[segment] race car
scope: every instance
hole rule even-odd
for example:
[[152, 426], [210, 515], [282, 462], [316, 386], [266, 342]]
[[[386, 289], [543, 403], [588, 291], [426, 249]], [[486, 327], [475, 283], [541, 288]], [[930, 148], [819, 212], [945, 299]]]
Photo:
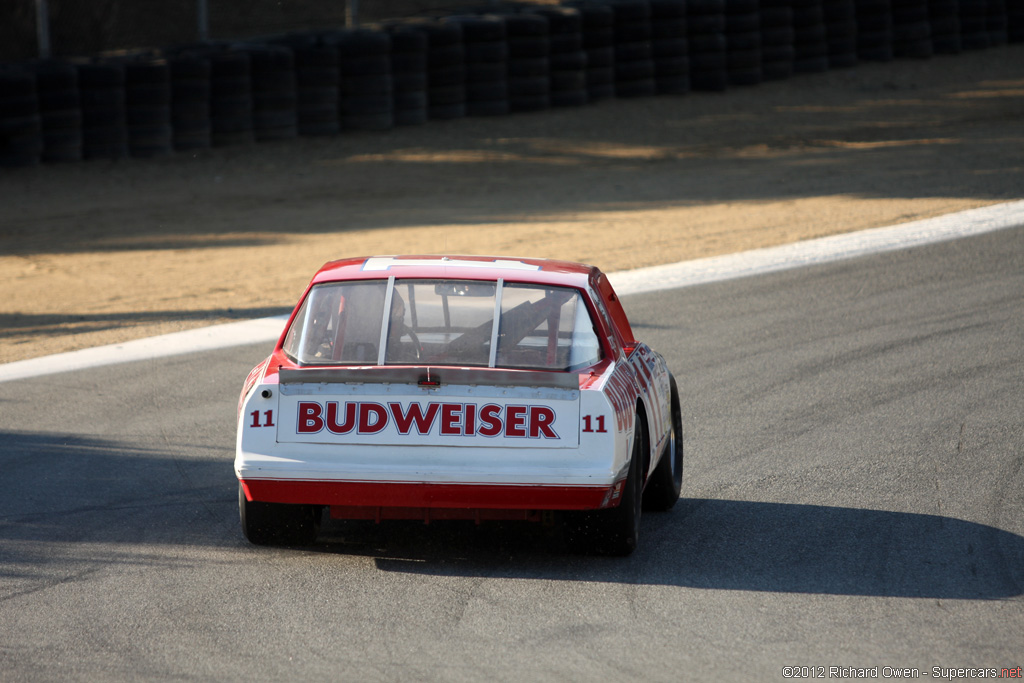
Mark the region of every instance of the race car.
[[636, 548], [642, 509], [664, 511], [673, 507], [680, 495], [683, 464], [683, 437], [678, 389], [663, 357], [635, 338], [625, 312], [606, 275], [594, 266], [554, 260], [468, 256], [388, 256], [352, 258], [327, 263], [315, 275], [295, 308], [272, 354], [249, 373], [239, 398], [235, 469], [239, 484], [239, 515], [245, 537], [254, 544], [307, 545], [315, 542], [323, 515], [346, 520], [559, 520], [572, 548], [585, 552], [626, 556]]

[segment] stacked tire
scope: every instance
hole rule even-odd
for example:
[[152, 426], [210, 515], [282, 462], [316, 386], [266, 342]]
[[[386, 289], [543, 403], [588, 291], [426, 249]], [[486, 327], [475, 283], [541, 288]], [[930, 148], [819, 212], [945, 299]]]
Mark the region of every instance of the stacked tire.
[[386, 32], [369, 29], [355, 29], [333, 33], [329, 39], [338, 47], [340, 76], [339, 95], [339, 110], [343, 129], [380, 131], [392, 128], [394, 124], [394, 106], [393, 83], [391, 71], [391, 38]]
[[70, 63], [47, 60], [34, 64], [43, 145], [42, 160], [46, 162], [79, 161], [82, 157], [82, 119], [77, 69]]
[[1007, 4], [1008, 41], [1012, 42], [1024, 42], [1024, 0], [1009, 0]]
[[720, 91], [726, 89], [728, 82], [728, 52], [725, 31], [725, 0], [687, 0], [687, 19], [691, 86], [696, 90]]
[[929, 0], [928, 10], [933, 52], [937, 54], [956, 54], [962, 52], [961, 31], [959, 12], [959, 0]]
[[406, 22], [408, 27], [423, 34], [427, 40], [427, 102], [429, 119], [446, 120], [464, 117], [466, 113], [465, 66], [465, 55], [462, 36], [462, 29], [459, 24], [428, 20], [412, 20]]
[[252, 88], [253, 134], [256, 141], [265, 141], [293, 139], [298, 136], [296, 75], [293, 53], [289, 46], [277, 44], [251, 44], [243, 47], [250, 57], [250, 73]]
[[320, 40], [319, 34], [310, 32], [292, 34], [281, 38], [277, 41], [291, 50], [294, 67], [296, 132], [300, 136], [323, 136], [336, 134], [340, 131], [339, 98], [339, 87], [340, 73], [338, 47]]
[[990, 46], [998, 46], [1006, 44], [1008, 40], [1007, 9], [1007, 0], [988, 0], [986, 11], [986, 28], [989, 35], [989, 42]]
[[79, 64], [78, 71], [82, 112], [83, 159], [120, 159], [128, 156], [128, 138], [125, 105], [125, 77], [124, 64], [117, 62], [89, 62]]
[[793, 0], [794, 51], [795, 49], [794, 71], [798, 73], [814, 73], [827, 71], [829, 67], [827, 38], [822, 0]]
[[494, 116], [507, 114], [510, 110], [508, 83], [508, 47], [505, 23], [501, 16], [486, 15], [458, 15], [445, 18], [442, 23], [459, 25], [461, 29], [465, 59], [465, 88], [466, 114], [470, 116]]
[[730, 85], [742, 86], [759, 84], [763, 80], [762, 63], [762, 38], [760, 8], [760, 0], [726, 0], [726, 28], [728, 81]]
[[504, 15], [504, 20], [508, 46], [508, 94], [510, 110], [514, 112], [543, 111], [551, 106], [550, 52], [549, 23], [547, 17], [531, 13]]
[[586, 83], [588, 99], [594, 101], [615, 97], [615, 53], [614, 12], [610, 6], [586, 0], [567, 3], [570, 7], [574, 8], [580, 13], [583, 31], [583, 46], [587, 59]]
[[872, 61], [891, 61], [893, 57], [893, 28], [892, 11], [890, 0], [856, 0], [856, 16], [858, 29], [857, 50], [859, 60]]
[[929, 17], [928, 0], [892, 0], [893, 26], [893, 53], [895, 58], [912, 58], [921, 59], [930, 58], [933, 54], [930, 18]]
[[35, 75], [26, 70], [0, 70], [0, 167], [23, 167], [36, 165], [40, 162], [43, 151], [42, 125], [38, 105]]
[[229, 146], [247, 144], [254, 141], [253, 124], [253, 107], [250, 58], [248, 53], [221, 46], [216, 46], [204, 52], [211, 65], [210, 86], [211, 96], [210, 101], [211, 141], [214, 146]]
[[173, 132], [172, 144], [175, 151], [190, 151], [208, 149], [211, 145], [212, 126], [211, 121], [211, 68], [209, 59], [196, 53], [183, 53], [169, 57], [171, 97], [171, 120]]
[[615, 60], [614, 64], [616, 97], [627, 98], [649, 96], [656, 94], [655, 71], [652, 41], [651, 10], [648, 0], [610, 0], [614, 17], [613, 27]]
[[793, 73], [795, 54], [794, 44], [793, 11], [790, 0], [762, 0], [760, 11], [762, 51], [762, 75], [764, 80], [776, 80], [789, 78]]
[[172, 95], [170, 69], [167, 60], [143, 57], [129, 61], [124, 65], [125, 81], [125, 118], [127, 127], [129, 152], [132, 157], [145, 158], [168, 155], [172, 152], [173, 134], [171, 111], [171, 99]]
[[428, 120], [428, 36], [402, 23], [395, 23], [384, 27], [391, 39], [391, 67], [393, 86], [393, 112], [395, 125], [420, 125]]
[[572, 7], [540, 6], [531, 10], [547, 19], [549, 36], [549, 81], [551, 105], [556, 107], [584, 105], [589, 101], [587, 86], [587, 55], [584, 49], [583, 34], [583, 20], [580, 11]]
[[652, 53], [654, 57], [656, 89], [658, 94], [682, 95], [691, 90], [686, 0], [651, 0]]
[[856, 7], [855, 0], [826, 0], [823, 6], [828, 50], [828, 65], [830, 69], [854, 67], [857, 63], [857, 36]]

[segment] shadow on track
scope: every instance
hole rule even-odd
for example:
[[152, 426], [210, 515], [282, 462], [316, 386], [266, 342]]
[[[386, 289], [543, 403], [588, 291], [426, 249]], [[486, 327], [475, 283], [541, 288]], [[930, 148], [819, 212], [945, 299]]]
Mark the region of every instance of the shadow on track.
[[457, 525], [334, 523], [323, 531], [321, 550], [375, 556], [379, 570], [446, 576], [474, 576], [627, 583], [727, 590], [949, 599], [1002, 599], [1024, 594], [1024, 538], [993, 527], [941, 516], [826, 506], [722, 500], [683, 500], [672, 513], [645, 515], [640, 548], [630, 559], [596, 558], [569, 555], [553, 530], [525, 524]]
[[112, 440], [48, 433], [0, 433], [0, 577], [33, 572], [64, 554], [60, 547], [81, 547], [93, 562], [148, 563], [154, 546], [244, 548], [285, 558], [294, 553], [297, 560], [310, 552], [374, 558], [378, 570], [428, 575], [606, 582], [729, 590], [948, 599], [1003, 599], [1024, 595], [1024, 537], [985, 525], [937, 515], [812, 505], [707, 499], [684, 499], [669, 513], [644, 515], [640, 549], [630, 558], [585, 557], [567, 553], [557, 528], [525, 523], [382, 523], [326, 521], [316, 546], [299, 550], [254, 548], [245, 543], [238, 526], [235, 483], [228, 454], [182, 443], [173, 449], [141, 448]]

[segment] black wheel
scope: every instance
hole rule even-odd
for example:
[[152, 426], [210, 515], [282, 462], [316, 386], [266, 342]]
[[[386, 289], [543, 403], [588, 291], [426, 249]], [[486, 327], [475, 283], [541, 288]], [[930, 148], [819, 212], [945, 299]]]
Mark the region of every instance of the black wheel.
[[322, 511], [321, 506], [311, 505], [296, 505], [248, 501], [241, 485], [239, 485], [239, 512], [241, 525], [245, 536], [251, 543], [258, 545], [271, 545], [304, 546], [313, 544], [319, 531]]
[[644, 436], [640, 415], [636, 419], [637, 429], [632, 450], [628, 474], [623, 487], [621, 500], [618, 507], [575, 514], [566, 519], [567, 542], [575, 552], [614, 556], [627, 556], [637, 548], [642, 507], [643, 489], [642, 465]]
[[667, 511], [675, 505], [680, 496], [683, 472], [684, 452], [683, 433], [680, 404], [675, 380], [670, 376], [671, 400], [671, 429], [669, 439], [658, 463], [650, 475], [643, 497], [643, 509], [653, 511]]

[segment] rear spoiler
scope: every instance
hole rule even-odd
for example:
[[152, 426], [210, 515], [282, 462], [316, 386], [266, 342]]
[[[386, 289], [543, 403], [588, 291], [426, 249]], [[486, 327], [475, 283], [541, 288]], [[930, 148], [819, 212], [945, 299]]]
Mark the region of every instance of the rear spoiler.
[[403, 384], [416, 384], [426, 387], [449, 385], [469, 385], [558, 388], [575, 390], [579, 389], [579, 374], [570, 372], [453, 367], [407, 367], [360, 366], [362, 367], [328, 368], [279, 369], [279, 383], [286, 384], [327, 383], [332, 384], [380, 384], [384, 383]]

